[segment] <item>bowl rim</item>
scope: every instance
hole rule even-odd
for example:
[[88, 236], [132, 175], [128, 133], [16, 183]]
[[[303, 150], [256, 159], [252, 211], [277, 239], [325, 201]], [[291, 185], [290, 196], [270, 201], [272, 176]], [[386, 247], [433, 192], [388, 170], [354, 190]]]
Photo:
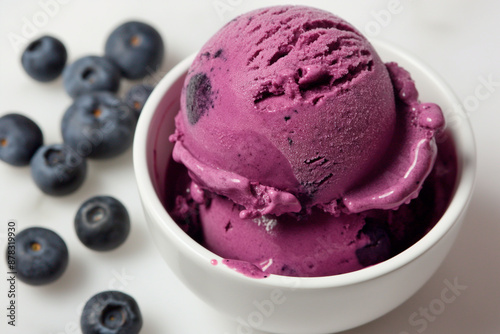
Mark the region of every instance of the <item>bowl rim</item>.
[[389, 259], [375, 265], [351, 272], [337, 275], [316, 277], [298, 277], [270, 274], [267, 278], [259, 279], [249, 277], [232, 269], [225, 265], [214, 266], [211, 261], [216, 259], [220, 264], [224, 259], [199, 244], [186, 234], [173, 220], [166, 211], [156, 193], [149, 172], [146, 148], [149, 129], [158, 105], [167, 91], [180, 77], [186, 73], [196, 54], [192, 54], [181, 61], [166, 74], [154, 89], [143, 108], [136, 130], [133, 146], [133, 161], [136, 181], [144, 209], [163, 232], [171, 234], [171, 238], [180, 249], [194, 261], [210, 270], [219, 270], [220, 274], [228, 276], [232, 279], [249, 284], [272, 287], [300, 289], [312, 289], [331, 288], [351, 285], [370, 280], [386, 275], [407, 265], [428, 251], [444, 237], [454, 224], [460, 220], [466, 209], [472, 195], [475, 182], [476, 160], [476, 148], [471, 125], [463, 106], [443, 79], [432, 69], [414, 56], [389, 43], [374, 39], [369, 40], [377, 51], [382, 50], [391, 53], [417, 69], [422, 74], [431, 79], [441, 89], [440, 94], [454, 106], [453, 111], [464, 120], [457, 127], [451, 129], [457, 149], [457, 156], [459, 160], [459, 168], [457, 178], [457, 185], [452, 199], [444, 214], [430, 231], [414, 244], [407, 249]]

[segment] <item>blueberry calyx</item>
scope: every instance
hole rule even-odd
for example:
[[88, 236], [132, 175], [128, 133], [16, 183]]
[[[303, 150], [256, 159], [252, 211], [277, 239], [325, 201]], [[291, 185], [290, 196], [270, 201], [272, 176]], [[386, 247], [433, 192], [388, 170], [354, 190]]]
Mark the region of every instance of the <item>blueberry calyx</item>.
[[86, 160], [65, 144], [54, 144], [40, 147], [31, 160], [30, 164], [32, 177], [36, 184], [44, 193], [54, 196], [61, 196], [69, 194], [77, 190], [83, 183], [86, 177], [87, 167]]
[[83, 334], [94, 334], [98, 333], [115, 334], [138, 334], [142, 326], [142, 316], [137, 302], [130, 296], [122, 292], [116, 291], [103, 291], [90, 298], [84, 306], [80, 320], [81, 329]]
[[83, 244], [89, 248], [98, 251], [106, 251], [114, 249], [121, 245], [126, 239], [130, 231], [130, 221], [128, 212], [126, 208], [120, 201], [113, 197], [109, 196], [96, 196], [89, 199], [82, 204], [78, 210], [74, 222], [75, 230], [78, 237]]
[[136, 113], [138, 118], [147, 100], [155, 87], [145, 84], [139, 84], [132, 87], [126, 94], [124, 99], [126, 104], [133, 109]]
[[40, 227], [32, 227], [23, 230], [17, 234], [15, 241], [15, 259], [14, 263], [18, 278], [25, 283], [32, 285], [42, 285], [50, 283], [61, 277], [67, 267], [69, 258], [67, 246], [61, 237], [54, 232], [48, 229]]
[[66, 111], [63, 117], [61, 125], [62, 136], [65, 143], [74, 149], [80, 155], [91, 158], [102, 159], [114, 157], [124, 152], [132, 144], [135, 128], [137, 121], [137, 117], [133, 110], [113, 94], [108, 92], [95, 92], [82, 95], [75, 99], [73, 103]]

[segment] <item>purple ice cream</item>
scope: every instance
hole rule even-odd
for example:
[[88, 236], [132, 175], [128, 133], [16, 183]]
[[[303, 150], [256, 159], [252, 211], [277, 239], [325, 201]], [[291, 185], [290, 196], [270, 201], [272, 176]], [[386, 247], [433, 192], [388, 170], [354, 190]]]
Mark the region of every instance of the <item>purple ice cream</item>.
[[[431, 103], [420, 103], [415, 85], [408, 72], [394, 63], [384, 64], [366, 38], [347, 22], [325, 11], [303, 6], [281, 6], [261, 9], [243, 15], [228, 23], [203, 46], [189, 69], [181, 97], [181, 109], [176, 118], [176, 130], [170, 139], [175, 142], [172, 159], [184, 166], [170, 167], [167, 209], [187, 232], [216, 254], [228, 259], [250, 263], [262, 272], [295, 276], [320, 276], [338, 274], [360, 269], [391, 257], [414, 243], [438, 220], [451, 196], [456, 166], [452, 153], [445, 151], [436, 165], [446, 165], [446, 194], [437, 200], [435, 195], [444, 183], [432, 176], [424, 192], [422, 188], [435, 163], [438, 152], [435, 136], [445, 125], [440, 107]], [[426, 204], [425, 214], [411, 209]], [[416, 198], [419, 193], [430, 195]]]

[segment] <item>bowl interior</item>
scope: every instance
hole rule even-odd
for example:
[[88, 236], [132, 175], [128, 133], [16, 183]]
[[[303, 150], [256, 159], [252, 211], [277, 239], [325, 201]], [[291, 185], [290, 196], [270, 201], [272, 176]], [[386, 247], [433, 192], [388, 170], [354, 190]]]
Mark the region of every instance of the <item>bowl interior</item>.
[[170, 89], [161, 99], [156, 108], [159, 112], [155, 112], [152, 118], [146, 145], [147, 163], [150, 179], [154, 187], [155, 193], [162, 203], [164, 203], [165, 197], [166, 169], [168, 165], [173, 145], [169, 140], [169, 136], [174, 133], [175, 127], [174, 118], [180, 107], [179, 97], [186, 74], [184, 73], [174, 81]]

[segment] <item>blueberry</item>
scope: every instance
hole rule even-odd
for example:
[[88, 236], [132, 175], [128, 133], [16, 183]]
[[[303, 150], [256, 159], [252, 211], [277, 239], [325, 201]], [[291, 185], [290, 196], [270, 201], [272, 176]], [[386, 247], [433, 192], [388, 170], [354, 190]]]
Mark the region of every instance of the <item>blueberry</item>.
[[32, 157], [36, 151], [43, 143], [43, 134], [37, 124], [27, 117], [16, 113], [11, 113], [0, 117], [0, 160], [15, 166], [23, 166], [28, 165]]
[[47, 82], [53, 80], [59, 76], [63, 70], [67, 60], [67, 52], [65, 47], [62, 42], [55, 38], [50, 36], [44, 36], [30, 43], [24, 51], [21, 58], [22, 66], [29, 76], [38, 81], [43, 82]]
[[75, 217], [74, 224], [77, 236], [84, 245], [91, 249], [99, 251], [105, 251], [114, 249], [121, 245], [126, 239], [130, 230], [130, 222], [128, 212], [124, 205], [116, 199], [109, 196], [97, 196], [89, 199], [80, 206]]
[[81, 155], [92, 158], [110, 158], [118, 155], [130, 147], [132, 142], [137, 118], [133, 110], [129, 107], [120, 99], [108, 92], [99, 92], [97, 93], [85, 94], [75, 99], [73, 103], [66, 111], [63, 117], [61, 125], [62, 135], [65, 143], [72, 147]]
[[197, 73], [190, 78], [187, 88], [186, 95], [186, 105], [188, 121], [192, 125], [196, 124], [200, 118], [200, 117], [204, 115], [213, 104], [212, 96], [211, 92], [212, 88], [210, 80], [205, 73]]
[[360, 232], [369, 237], [370, 241], [367, 245], [356, 250], [356, 255], [361, 265], [366, 266], [370, 266], [389, 259], [392, 255], [392, 247], [390, 237], [386, 227], [383, 226], [384, 222], [378, 222], [370, 218], [365, 218], [366, 222]]
[[96, 56], [85, 56], [75, 61], [66, 68], [63, 73], [63, 84], [65, 89], [70, 96], [74, 98], [85, 93], [100, 91], [118, 92], [121, 77], [119, 68], [108, 58]]
[[46, 194], [56, 196], [61, 196], [69, 194], [77, 190], [85, 180], [87, 168], [86, 160], [65, 144], [54, 144], [40, 147], [35, 154], [30, 162], [31, 168], [31, 175], [37, 186]]
[[104, 291], [95, 295], [88, 300], [83, 309], [80, 320], [81, 329], [83, 334], [134, 334], [139, 333], [143, 323], [141, 313], [138, 305], [134, 298], [124, 293], [117, 291]]
[[157, 70], [162, 63], [164, 52], [164, 44], [160, 35], [154, 28], [147, 24], [135, 21], [131, 21], [123, 24], [118, 27], [111, 33], [106, 42], [105, 47], [105, 55], [114, 61], [120, 68], [123, 76], [130, 79], [140, 79]]
[[[41, 285], [50, 283], [60, 278], [66, 269], [68, 262], [68, 250], [66, 245], [62, 238], [54, 232], [48, 229], [40, 227], [32, 227], [22, 230], [15, 238], [15, 253], [14, 257], [15, 263], [14, 265], [17, 272], [17, 278], [26, 283], [32, 285]], [[7, 256], [9, 262], [9, 252]]]
[[125, 103], [133, 109], [136, 113], [138, 118], [144, 105], [154, 88], [155, 87], [145, 84], [139, 84], [134, 86], [129, 90], [125, 96]]

